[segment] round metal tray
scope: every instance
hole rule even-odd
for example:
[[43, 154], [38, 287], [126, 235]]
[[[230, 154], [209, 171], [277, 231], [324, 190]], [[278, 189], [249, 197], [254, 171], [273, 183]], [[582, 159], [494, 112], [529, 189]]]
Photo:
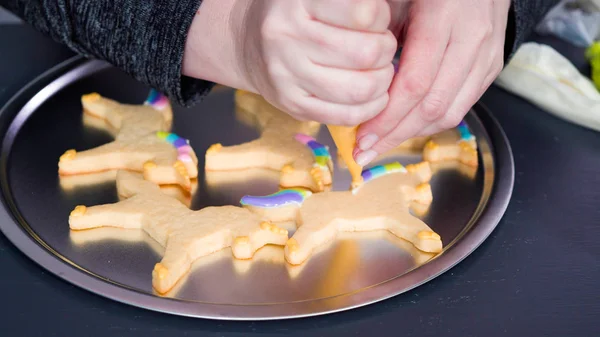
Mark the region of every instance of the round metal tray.
[[[52, 69], [35, 80], [13, 97], [0, 112], [0, 131], [4, 133], [0, 163], [0, 176], [2, 187], [1, 230], [20, 250], [44, 268], [67, 281], [97, 294], [128, 304], [152, 310], [187, 316], [217, 319], [248, 320], [278, 319], [311, 316], [351, 309], [386, 299], [421, 285], [446, 271], [470, 254], [488, 237], [500, 220], [508, 204], [514, 181], [514, 164], [509, 144], [503, 132], [488, 110], [478, 103], [465, 118], [478, 140], [480, 164], [475, 172], [456, 165], [438, 169], [431, 181], [434, 201], [428, 212], [420, 217], [442, 236], [445, 251], [433, 257], [419, 252], [409, 244], [386, 232], [348, 233], [322, 249], [297, 269], [286, 264], [280, 247], [264, 247], [249, 261], [236, 261], [227, 249], [197, 261], [189, 275], [170, 293], [160, 296], [151, 289], [151, 273], [153, 266], [161, 257], [161, 248], [142, 232], [115, 230], [90, 230], [78, 234], [68, 230], [68, 214], [76, 204], [96, 205], [118, 201], [113, 175], [108, 174], [72, 180], [61, 179], [57, 173], [57, 162], [60, 155], [68, 148], [88, 149], [111, 141], [109, 133], [83, 123], [80, 96], [93, 91], [125, 103], [142, 103], [149, 89], [122, 72], [103, 62], [74, 58]], [[238, 144], [257, 137], [257, 130], [235, 119], [233, 90], [218, 86], [203, 102], [191, 109], [175, 108], [173, 131], [190, 140], [198, 155], [202, 169], [204, 152], [211, 143]], [[200, 168], [198, 187], [191, 204], [193, 209], [216, 205], [237, 204], [243, 194], [267, 194], [277, 190], [277, 175], [259, 171], [250, 181], [230, 172], [208, 177]], [[333, 190], [348, 189], [349, 173], [336, 165]], [[384, 160], [398, 160], [405, 164], [420, 161], [419, 154], [400, 154]], [[335, 148], [324, 126], [317, 139], [330, 146], [335, 159]]]

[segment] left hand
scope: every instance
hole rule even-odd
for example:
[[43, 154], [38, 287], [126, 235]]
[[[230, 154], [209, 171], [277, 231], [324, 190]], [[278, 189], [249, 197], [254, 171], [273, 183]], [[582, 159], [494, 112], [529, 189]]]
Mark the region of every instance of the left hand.
[[393, 3], [404, 3], [400, 8], [407, 12], [395, 29], [403, 48], [399, 62], [399, 69], [389, 90], [390, 100], [386, 108], [377, 116], [361, 125], [357, 134], [358, 145], [353, 156], [359, 164], [364, 166], [376, 157], [396, 147], [407, 139], [417, 136], [427, 136], [456, 126], [491, 84], [503, 68], [504, 47], [510, 0], [413, 0], [408, 6], [404, 0], [389, 0], [394, 11]]

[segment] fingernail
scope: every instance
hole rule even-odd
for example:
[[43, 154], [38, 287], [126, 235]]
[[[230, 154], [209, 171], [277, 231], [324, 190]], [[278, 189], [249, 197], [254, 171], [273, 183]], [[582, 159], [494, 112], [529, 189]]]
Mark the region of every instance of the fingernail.
[[367, 150], [358, 154], [356, 157], [356, 161], [358, 165], [363, 167], [370, 163], [373, 159], [374, 160], [377, 155], [376, 151], [371, 150]]
[[364, 136], [359, 139], [358, 143], [358, 147], [363, 151], [369, 150], [379, 139], [379, 137], [375, 134], [370, 133]]

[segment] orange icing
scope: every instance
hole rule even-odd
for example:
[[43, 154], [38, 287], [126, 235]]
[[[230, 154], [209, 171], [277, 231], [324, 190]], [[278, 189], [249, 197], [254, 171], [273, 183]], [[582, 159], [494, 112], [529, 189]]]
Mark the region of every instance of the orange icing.
[[362, 171], [362, 167], [356, 163], [353, 157], [353, 152], [356, 142], [356, 135], [358, 126], [351, 127], [327, 125], [328, 128], [337, 148], [339, 153], [350, 172], [352, 177], [352, 186], [355, 187], [361, 184], [363, 180], [361, 175]]

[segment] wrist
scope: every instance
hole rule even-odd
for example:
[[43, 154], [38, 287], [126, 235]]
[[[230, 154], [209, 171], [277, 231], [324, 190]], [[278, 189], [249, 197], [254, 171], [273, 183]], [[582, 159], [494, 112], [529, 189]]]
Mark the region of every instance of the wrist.
[[247, 0], [203, 0], [191, 24], [185, 46], [182, 68], [183, 75], [241, 89], [254, 91], [243, 72], [239, 61], [242, 41], [242, 28]]

